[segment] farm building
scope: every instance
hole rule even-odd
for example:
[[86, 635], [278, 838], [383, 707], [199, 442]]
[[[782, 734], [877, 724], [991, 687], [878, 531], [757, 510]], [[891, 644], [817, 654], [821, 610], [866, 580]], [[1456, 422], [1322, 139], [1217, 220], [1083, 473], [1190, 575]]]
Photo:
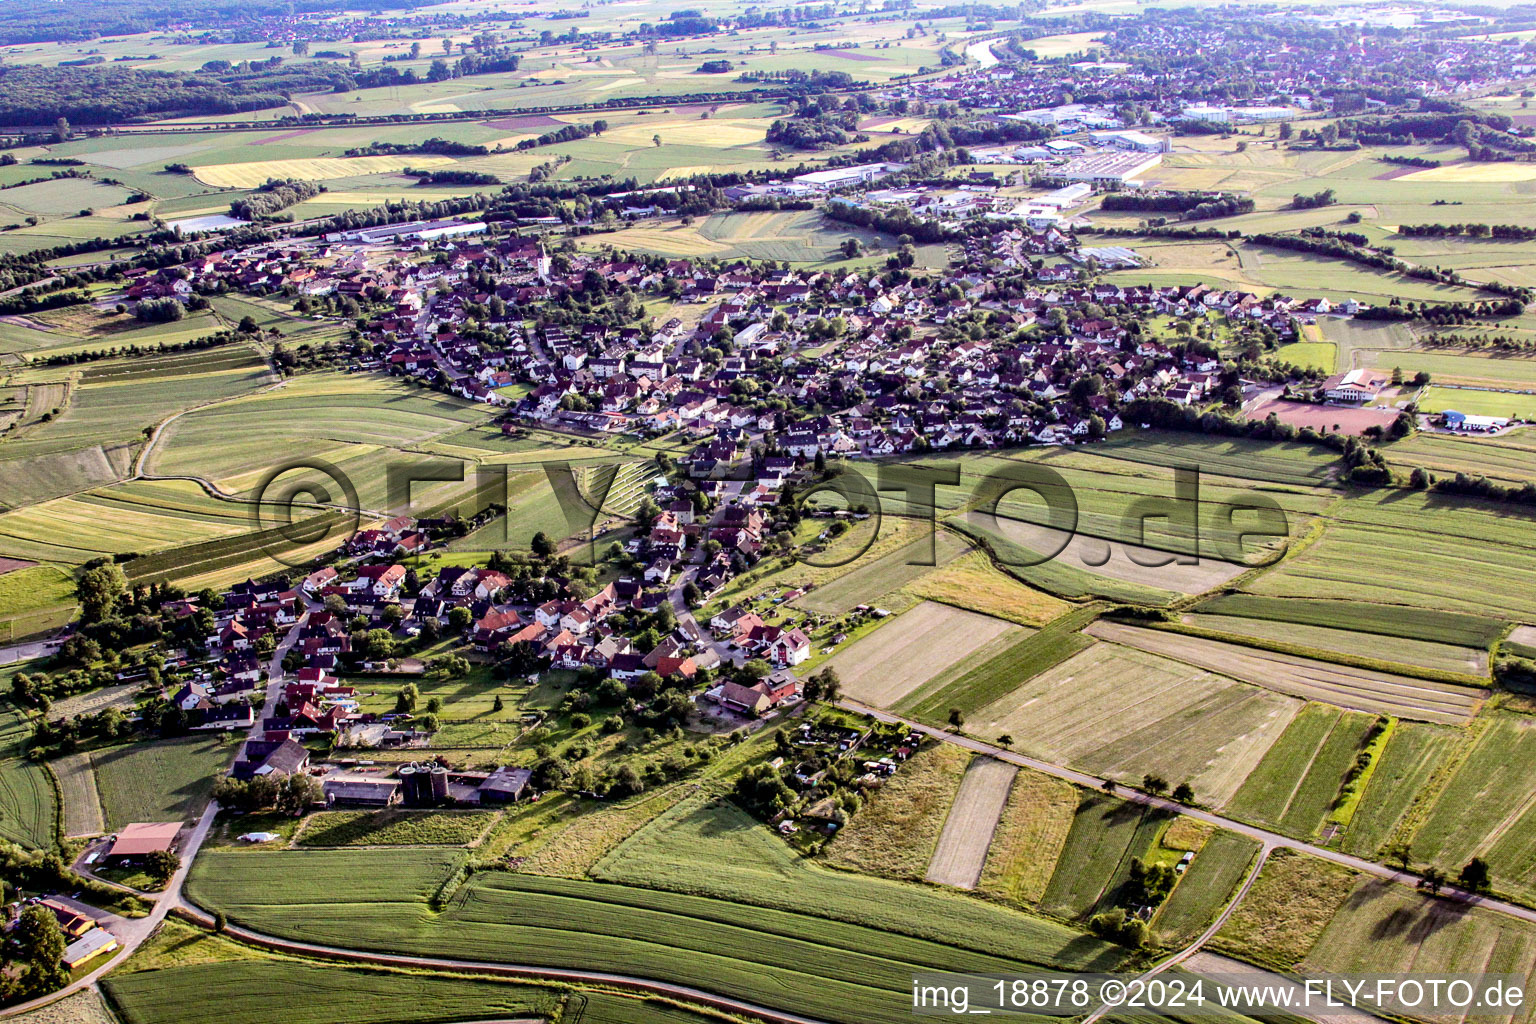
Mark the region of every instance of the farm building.
[[164, 823], [130, 823], [120, 830], [106, 855], [108, 859], [138, 860], [151, 853], [172, 850], [182, 826], [180, 822]]
[[487, 777], [478, 787], [479, 802], [483, 804], [515, 802], [528, 795], [532, 771], [526, 768], [501, 767]]
[[72, 970], [98, 956], [120, 948], [117, 939], [109, 932], [101, 928], [92, 928], [66, 946], [61, 960], [65, 967]]
[[49, 898], [39, 901], [39, 905], [51, 911], [55, 916], [64, 935], [70, 938], [78, 938], [94, 927], [94, 921], [88, 916], [57, 900]]
[[337, 775], [323, 780], [322, 790], [327, 806], [386, 807], [401, 801], [401, 784], [400, 780], [358, 775]]

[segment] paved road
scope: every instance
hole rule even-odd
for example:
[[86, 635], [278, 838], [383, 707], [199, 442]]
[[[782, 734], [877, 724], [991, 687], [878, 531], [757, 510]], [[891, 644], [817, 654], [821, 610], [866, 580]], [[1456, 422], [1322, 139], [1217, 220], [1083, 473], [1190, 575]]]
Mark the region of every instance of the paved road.
[[[1184, 961], [1195, 954], [1219, 931], [1249, 892], [1259, 875], [1273, 848], [1267, 844], [1262, 848], [1242, 886], [1213, 923], [1189, 945], [1161, 961], [1135, 979], [1144, 981]], [[1107, 1013], [1114, 1012], [1116, 1007], [1105, 1004], [1100, 1006], [1086, 1018], [1083, 1024], [1094, 1024]]]
[[[1231, 819], [1213, 812], [1121, 787], [1116, 794], [1132, 802], [1189, 816], [1252, 838], [1268, 848], [1286, 848], [1298, 850], [1367, 874], [1417, 888], [1420, 876]], [[1104, 779], [1014, 752], [975, 738], [924, 725], [845, 697], [838, 704], [846, 709], [865, 714], [887, 723], [901, 723], [914, 730], [973, 751], [1057, 777], [1087, 788], [1103, 788]], [[1453, 886], [1446, 886], [1441, 893], [1467, 905], [1491, 910], [1536, 924], [1536, 910], [1489, 897], [1470, 894]]]
[[181, 889], [196, 854], [206, 837], [217, 810], [217, 805], [210, 801], [183, 847], [181, 865], [167, 886], [166, 893], [156, 900], [150, 914], [142, 918], [126, 918], [114, 916], [103, 924], [118, 940], [120, 948], [88, 974], [60, 989], [45, 996], [0, 1010], [0, 1016], [14, 1016], [57, 1001], [82, 990], [96, 985], [100, 978], [127, 959], [146, 940], [156, 931], [174, 905], [179, 904]]

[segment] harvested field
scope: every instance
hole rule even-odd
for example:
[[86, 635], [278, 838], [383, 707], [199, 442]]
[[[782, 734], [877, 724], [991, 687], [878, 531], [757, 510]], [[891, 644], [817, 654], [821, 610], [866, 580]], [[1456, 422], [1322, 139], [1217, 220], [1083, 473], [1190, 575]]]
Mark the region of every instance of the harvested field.
[[449, 166], [455, 162], [450, 157], [414, 154], [402, 156], [380, 156], [275, 160], [195, 166], [193, 172], [196, 179], [204, 184], [220, 187], [249, 189], [258, 187], [268, 180], [289, 178], [315, 181], [397, 171], [407, 167], [427, 169]]
[[953, 803], [926, 875], [927, 881], [968, 889], [975, 889], [980, 881], [984, 864], [1018, 768], [1005, 762], [986, 757], [976, 757], [969, 767]]
[[1086, 630], [1099, 638], [1178, 660], [1293, 696], [1332, 703], [1346, 708], [1447, 724], [1460, 724], [1469, 720], [1488, 696], [1487, 690], [1435, 682], [1234, 645], [1198, 637], [1101, 621]]
[[1316, 648], [1348, 655], [1368, 657], [1442, 671], [1469, 674], [1486, 674], [1488, 670], [1487, 650], [1456, 646], [1416, 639], [1365, 634], [1353, 630], [1226, 615], [1189, 614], [1182, 617], [1185, 623], [1211, 630]]
[[1296, 713], [1296, 703], [1260, 688], [1242, 685], [1174, 660], [1111, 644], [1097, 644], [1031, 679], [974, 714], [969, 728], [991, 740], [1009, 734], [1021, 751], [1125, 781], [1136, 781], [1150, 771], [1175, 782], [1190, 781], [1200, 800], [1218, 806], [1228, 800]]
[[129, 683], [116, 686], [111, 686], [70, 697], [56, 703], [50, 709], [50, 714], [64, 718], [71, 718], [81, 715], [95, 714], [110, 707], [115, 707], [126, 710], [134, 705], [134, 695], [142, 686], [138, 683]]
[[1028, 769], [1017, 774], [987, 855], [979, 886], [982, 891], [1009, 901], [1033, 906], [1044, 895], [1073, 822], [1079, 800], [1077, 789], [1063, 780]]
[[74, 753], [55, 760], [49, 764], [58, 780], [63, 804], [62, 813], [65, 835], [70, 838], [96, 835], [105, 831], [105, 822], [89, 753]]
[[[880, 707], [890, 707], [926, 683], [990, 646], [1005, 645], [1029, 631], [1002, 620], [926, 600], [901, 616], [896, 623], [858, 640], [829, 660], [828, 665], [838, 671], [846, 696]], [[892, 627], [900, 630], [899, 640], [893, 641]]]

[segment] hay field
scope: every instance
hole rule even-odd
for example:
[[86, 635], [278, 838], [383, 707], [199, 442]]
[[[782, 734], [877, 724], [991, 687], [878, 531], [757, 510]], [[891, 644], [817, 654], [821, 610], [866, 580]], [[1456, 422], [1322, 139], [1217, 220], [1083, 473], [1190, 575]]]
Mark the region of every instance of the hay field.
[[1025, 768], [1017, 774], [995, 831], [978, 885], [981, 891], [1009, 902], [1032, 906], [1044, 895], [1073, 822], [1079, 802], [1078, 792], [1069, 782]]
[[1114, 644], [1096, 644], [1049, 669], [974, 714], [967, 725], [973, 732], [993, 740], [1010, 734], [1021, 751], [1121, 780], [1136, 781], [1149, 772], [1161, 774], [1172, 783], [1189, 781], [1201, 801], [1219, 806], [1230, 798], [1297, 712], [1296, 702], [1173, 660]]
[[1488, 672], [1488, 656], [1486, 650], [1402, 637], [1386, 637], [1344, 629], [1230, 615], [1210, 615], [1197, 613], [1182, 616], [1185, 623], [1212, 630], [1269, 640], [1296, 644], [1346, 654], [1376, 658], [1443, 671], [1480, 675]]
[[256, 188], [270, 179], [297, 179], [314, 181], [398, 171], [408, 167], [426, 169], [450, 166], [455, 162], [450, 157], [420, 154], [411, 155], [289, 159], [197, 165], [193, 169], [194, 177], [204, 184], [218, 187], [247, 189]]
[[996, 569], [985, 555], [978, 551], [970, 551], [945, 565], [926, 573], [904, 588], [907, 593], [924, 600], [942, 602], [1028, 626], [1041, 626], [1068, 610], [1066, 602], [1030, 587]]
[[967, 889], [974, 889], [979, 885], [986, 857], [1019, 769], [1013, 765], [980, 755], [971, 762], [953, 803], [925, 877], [927, 881]]
[[1291, 849], [1278, 849], [1268, 858], [1255, 884], [1214, 939], [1214, 945], [1259, 962], [1283, 968], [1293, 966], [1308, 954], [1325, 928], [1348, 899], [1358, 874], [1351, 870]]
[[876, 632], [863, 637], [832, 657], [827, 664], [839, 673], [846, 696], [880, 707], [889, 707], [927, 683], [984, 650], [1009, 643], [1028, 631], [1007, 621], [926, 600]]
[[1488, 696], [1488, 691], [1330, 663], [1164, 631], [1098, 621], [1087, 632], [1103, 639], [1183, 662], [1292, 696], [1331, 703], [1346, 708], [1446, 724], [1460, 724], [1469, 720]]

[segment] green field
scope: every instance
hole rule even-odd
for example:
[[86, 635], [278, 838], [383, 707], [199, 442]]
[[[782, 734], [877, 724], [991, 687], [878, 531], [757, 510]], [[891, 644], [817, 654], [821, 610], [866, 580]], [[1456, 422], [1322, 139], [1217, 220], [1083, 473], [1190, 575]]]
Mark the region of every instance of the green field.
[[169, 821], [196, 817], [211, 792], [216, 773], [227, 767], [234, 757], [236, 747], [227, 736], [201, 734], [174, 739], [107, 747], [90, 752], [107, 828], [116, 830], [131, 822]]
[[1502, 417], [1515, 419], [1536, 420], [1536, 393], [1504, 391], [1435, 385], [1430, 385], [1420, 397], [1418, 404], [1421, 411], [1427, 413], [1455, 410], [1471, 415]]
[[1356, 601], [1294, 598], [1274, 598], [1248, 594], [1223, 594], [1197, 605], [1197, 611], [1208, 615], [1250, 618], [1324, 628], [1348, 627], [1349, 631], [1413, 639], [1469, 648], [1487, 648], [1501, 632], [1499, 623], [1473, 615], [1399, 606], [1391, 607]]
[[1288, 970], [1312, 950], [1323, 930], [1345, 904], [1358, 877], [1355, 871], [1291, 849], [1279, 849], [1269, 856], [1256, 882], [1215, 937], [1214, 948], [1235, 953], [1240, 957], [1267, 966]]
[[1340, 793], [1344, 774], [1363, 745], [1365, 732], [1374, 720], [1373, 716], [1318, 704], [1308, 704], [1270, 749], [1229, 805], [1229, 811], [1240, 818], [1268, 824], [1283, 832], [1305, 838], [1313, 837]]
[[1502, 481], [1523, 482], [1536, 479], [1536, 437], [1527, 429], [1494, 437], [1460, 437], [1422, 432], [1386, 447], [1385, 454], [1389, 462], [1408, 471], [1421, 467], [1436, 475], [1451, 475], [1458, 472], [1485, 476]]
[[1084, 793], [1053, 875], [1040, 904], [1042, 910], [1067, 919], [1083, 918], [1092, 911], [1109, 889], [1111, 881], [1130, 857], [1142, 855], [1146, 850], [1135, 847], [1149, 814], [1140, 806], [1096, 793]]
[[1206, 840], [1153, 920], [1154, 932], [1163, 944], [1177, 946], [1193, 940], [1216, 917], [1231, 898], [1238, 885], [1245, 876], [1260, 845], [1255, 840], [1221, 829]]
[[73, 617], [76, 606], [74, 578], [52, 565], [38, 565], [15, 570], [0, 575], [0, 642], [21, 638], [63, 625]]
[[102, 986], [128, 1024], [201, 1024], [213, 1018], [233, 1024], [261, 1024], [271, 1020], [275, 993], [294, 993], [283, 1012], [284, 1018], [301, 1024], [330, 1024], [341, 1019], [356, 1024], [409, 1024], [544, 1016], [560, 1004], [552, 991], [532, 985], [480, 978], [441, 976], [263, 958], [180, 964], [162, 969], [113, 973]]
[[1454, 875], [1471, 856], [1482, 856], [1491, 868], [1495, 887], [1527, 901], [1536, 893], [1536, 802], [1529, 781], [1536, 758], [1536, 733], [1529, 718], [1497, 713], [1484, 719], [1478, 736], [1411, 838], [1414, 861], [1436, 864]]
[[31, 730], [18, 713], [6, 712], [0, 719], [0, 837], [37, 849], [52, 849], [57, 838], [58, 807], [54, 789], [42, 765], [25, 759], [25, 746]]
[[1406, 814], [1456, 747], [1462, 742], [1463, 733], [1439, 726], [1399, 720], [1380, 755], [1343, 839], [1342, 848], [1347, 852], [1366, 857], [1379, 856]]
[[[752, 872], [758, 891], [798, 909], [787, 909], [636, 887], [497, 872], [479, 872], [449, 897], [443, 914], [429, 912], [426, 901], [451, 873], [451, 862], [422, 865], [431, 851], [396, 851], [416, 858], [414, 863], [383, 851], [272, 852], [212, 851], [195, 864], [190, 893], [201, 904], [225, 909], [231, 920], [265, 931], [322, 942], [344, 932], [353, 946], [555, 966], [570, 965], [674, 980], [836, 1021], [898, 1021], [908, 1013], [910, 973], [917, 968], [979, 971], [1015, 969], [1033, 961], [1066, 967], [1117, 964], [1121, 953], [1048, 922], [918, 887], [797, 867], [811, 886], [782, 885], [782, 876], [761, 861], [712, 861], [708, 873], [697, 868], [707, 854], [692, 837], [688, 863], [669, 853], [670, 875], [710, 883]], [[705, 816], [711, 846], [734, 843], [733, 832], [754, 833], [764, 846], [779, 842], [760, 826], [731, 809], [700, 810]], [[906, 935], [871, 924], [845, 923], [837, 915], [899, 923]], [[297, 885], [271, 887], [272, 871], [302, 875]], [[953, 945], [909, 935], [914, 930], [937, 930]], [[777, 860], [787, 868], [798, 863], [786, 850]]]
[[1281, 643], [1298, 645], [1348, 655], [1423, 667], [1439, 671], [1478, 675], [1488, 672], [1487, 652], [1481, 648], [1462, 647], [1403, 637], [1388, 637], [1347, 629], [1228, 615], [1191, 614], [1184, 617], [1186, 623], [1206, 629]]

